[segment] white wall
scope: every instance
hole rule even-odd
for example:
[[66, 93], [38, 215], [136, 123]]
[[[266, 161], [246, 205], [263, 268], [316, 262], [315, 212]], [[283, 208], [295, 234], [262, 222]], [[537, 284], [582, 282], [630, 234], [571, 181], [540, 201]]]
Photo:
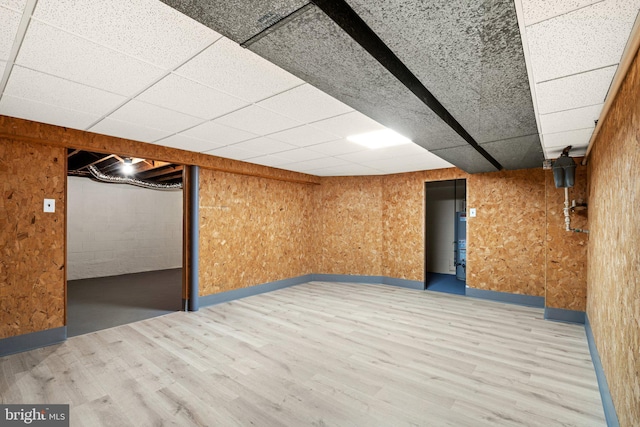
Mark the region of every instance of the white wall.
[[177, 268], [182, 266], [182, 191], [162, 191], [145, 189], [129, 185], [98, 183], [86, 178], [68, 177], [67, 270], [68, 280], [117, 275], [138, 272]]
[[[460, 210], [462, 204], [460, 201], [456, 206], [455, 187], [453, 180], [444, 182], [433, 182], [427, 183], [426, 191], [427, 239], [427, 267], [428, 272], [447, 274], [455, 274], [454, 258], [455, 222], [456, 207]], [[459, 198], [464, 198], [458, 190]]]

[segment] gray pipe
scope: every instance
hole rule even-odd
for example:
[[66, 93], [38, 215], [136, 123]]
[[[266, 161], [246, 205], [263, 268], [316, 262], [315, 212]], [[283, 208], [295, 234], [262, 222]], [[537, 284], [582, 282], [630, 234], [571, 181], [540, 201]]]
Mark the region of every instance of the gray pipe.
[[189, 288], [188, 311], [198, 311], [199, 307], [198, 299], [199, 295], [199, 166], [189, 166], [190, 172], [190, 186], [189, 190], [190, 200], [190, 226], [189, 230], [190, 236], [190, 263], [191, 271], [189, 275]]

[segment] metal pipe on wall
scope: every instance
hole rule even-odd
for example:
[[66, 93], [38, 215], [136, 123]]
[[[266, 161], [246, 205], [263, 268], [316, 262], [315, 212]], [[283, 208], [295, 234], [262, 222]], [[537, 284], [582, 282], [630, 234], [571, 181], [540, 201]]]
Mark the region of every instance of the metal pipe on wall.
[[189, 208], [190, 216], [189, 230], [190, 244], [190, 270], [188, 288], [188, 311], [198, 311], [199, 307], [198, 299], [199, 293], [199, 166], [189, 166], [190, 174], [189, 197], [190, 209]]

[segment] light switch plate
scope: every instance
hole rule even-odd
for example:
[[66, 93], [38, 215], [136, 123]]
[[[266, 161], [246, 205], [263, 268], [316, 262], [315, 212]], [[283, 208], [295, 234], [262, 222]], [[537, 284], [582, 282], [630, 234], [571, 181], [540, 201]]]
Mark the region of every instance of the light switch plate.
[[44, 199], [44, 212], [47, 213], [54, 213], [55, 211], [55, 199]]
[[476, 208], [470, 208], [469, 211], [469, 216], [472, 217], [476, 217]]

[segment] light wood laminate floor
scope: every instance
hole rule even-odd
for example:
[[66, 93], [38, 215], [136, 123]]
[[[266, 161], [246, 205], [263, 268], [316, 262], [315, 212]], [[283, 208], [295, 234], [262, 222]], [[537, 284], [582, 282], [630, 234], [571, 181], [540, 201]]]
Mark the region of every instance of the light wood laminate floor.
[[179, 312], [68, 339], [64, 344], [0, 358], [0, 387], [2, 403], [70, 403], [72, 426], [237, 426], [333, 426], [605, 426], [600, 397], [583, 326], [543, 321], [543, 310], [444, 294], [377, 285], [314, 282], [202, 309], [196, 313]]

